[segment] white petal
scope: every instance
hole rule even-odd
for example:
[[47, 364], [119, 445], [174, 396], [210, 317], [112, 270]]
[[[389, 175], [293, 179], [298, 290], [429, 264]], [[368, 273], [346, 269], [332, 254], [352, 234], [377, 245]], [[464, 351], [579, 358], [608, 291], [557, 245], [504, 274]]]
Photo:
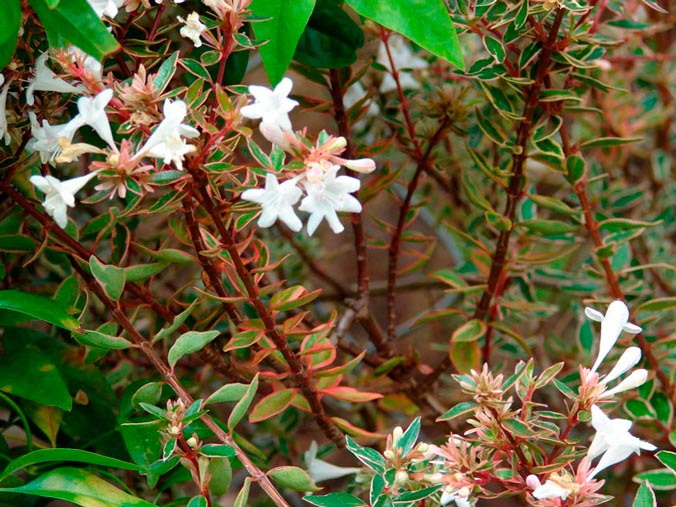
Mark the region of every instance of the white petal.
[[264, 228], [270, 227], [274, 224], [278, 217], [277, 211], [273, 209], [264, 207], [261, 215], [257, 223], [258, 226]]
[[257, 119], [262, 118], [264, 113], [265, 113], [265, 109], [262, 104], [255, 103], [250, 105], [245, 106], [240, 109], [240, 113], [243, 117], [251, 119]]
[[595, 476], [603, 470], [611, 466], [624, 460], [631, 455], [634, 451], [633, 447], [621, 446], [612, 446], [602, 456], [590, 477], [590, 478]]
[[48, 182], [43, 176], [38, 175], [34, 175], [29, 178], [29, 180], [31, 183], [45, 194], [51, 189], [51, 185]]
[[66, 205], [62, 203], [61, 205], [55, 207], [52, 213], [52, 216], [54, 220], [60, 228], [65, 229], [68, 223], [67, 211]]
[[293, 82], [289, 77], [284, 77], [277, 85], [274, 90], [274, 94], [280, 97], [287, 97], [291, 91], [293, 86]]
[[334, 233], [338, 234], [344, 231], [344, 227], [341, 222], [336, 213], [335, 210], [331, 210], [324, 215], [330, 227]]
[[602, 322], [604, 317], [604, 315], [600, 312], [596, 310], [589, 307], [585, 307], [584, 311], [586, 316], [591, 320], [598, 322]]
[[644, 369], [638, 369], [613, 388], [603, 393], [600, 397], [605, 398], [611, 397], [616, 394], [638, 387], [644, 383], [648, 377], [648, 372]]
[[542, 500], [540, 499], [560, 498], [565, 500], [568, 496], [570, 492], [566, 489], [557, 484], [550, 480], [547, 480], [544, 484], [533, 491], [533, 496], [537, 499]]
[[61, 182], [62, 187], [64, 192], [73, 195], [79, 191], [93, 178], [98, 174], [95, 172], [91, 172], [91, 173], [78, 177]]
[[630, 347], [624, 351], [624, 352], [612, 370], [605, 376], [601, 382], [603, 384], [607, 384], [635, 366], [641, 360], [641, 351], [639, 347]]
[[638, 334], [642, 332], [642, 328], [634, 324], [630, 323], [627, 323], [623, 326], [623, 330], [631, 334]]
[[260, 204], [265, 201], [265, 197], [266, 191], [263, 189], [253, 188], [255, 189], [249, 189], [242, 192], [241, 197], [242, 199]]
[[321, 222], [323, 218], [323, 214], [321, 212], [317, 211], [312, 213], [308, 220], [307, 224], [308, 236], [312, 236]]

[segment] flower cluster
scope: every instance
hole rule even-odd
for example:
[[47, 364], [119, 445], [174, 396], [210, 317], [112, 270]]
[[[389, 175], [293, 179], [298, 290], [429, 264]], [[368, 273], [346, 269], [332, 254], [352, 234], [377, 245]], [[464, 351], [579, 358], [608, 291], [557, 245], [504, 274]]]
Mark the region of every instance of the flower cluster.
[[[184, 123], [188, 108], [182, 100], [165, 99], [162, 119], [143, 145], [135, 151], [132, 143], [125, 139], [121, 142], [122, 152], [114, 138], [106, 109], [113, 99], [113, 89], [105, 88], [92, 96], [87, 95], [87, 90], [81, 86], [74, 86], [56, 75], [47, 65], [48, 54], [44, 53], [37, 59], [34, 77], [26, 89], [26, 101], [29, 106], [35, 103], [34, 91], [50, 91], [62, 93], [83, 94], [77, 101], [78, 114], [67, 122], [59, 125], [52, 125], [44, 118], [40, 124], [33, 110], [29, 112], [32, 138], [27, 142], [27, 151], [39, 153], [41, 162], [55, 167], [60, 163], [74, 162], [85, 153], [105, 155], [105, 162], [96, 161], [91, 164], [92, 173], [63, 181], [52, 175], [34, 176], [30, 178], [31, 183], [44, 194], [43, 208], [64, 229], [68, 223], [67, 208], [75, 206], [75, 195], [95, 176], [101, 178], [101, 183], [96, 186], [97, 190], [110, 191], [111, 198], [118, 194], [123, 199], [126, 195], [126, 179], [132, 175], [139, 179], [138, 183], [145, 191], [153, 190], [143, 181], [151, 166], [143, 165], [142, 158], [147, 157], [161, 159], [164, 164], [172, 164], [182, 171], [184, 156], [196, 150], [195, 146], [188, 144], [185, 139], [199, 136], [198, 130]], [[72, 143], [76, 132], [85, 125], [91, 127], [106, 144], [106, 149], [83, 143]], [[71, 57], [76, 62], [81, 61], [85, 71], [95, 76], [102, 75], [99, 62], [87, 62], [90, 58], [72, 50]], [[0, 116], [0, 136], [9, 141], [5, 116]], [[0, 90], [0, 107], [6, 99], [9, 82]]]
[[293, 231], [300, 231], [302, 224], [293, 207], [305, 193], [298, 209], [310, 213], [308, 221], [308, 234], [312, 235], [324, 219], [336, 234], [345, 230], [338, 217], [337, 212], [359, 213], [363, 207], [352, 194], [360, 189], [360, 180], [352, 176], [338, 175], [341, 165], [358, 172], [369, 173], [376, 169], [372, 159], [347, 160], [338, 156], [345, 150], [347, 143], [343, 137], [333, 137], [322, 132], [314, 146], [308, 146], [292, 129], [289, 113], [298, 103], [288, 97], [294, 83], [288, 78], [284, 78], [273, 90], [253, 85], [248, 88], [255, 99], [254, 103], [242, 107], [240, 111], [245, 118], [262, 119], [259, 128], [265, 138], [304, 161], [304, 170], [300, 173], [295, 173], [281, 183], [273, 172], [266, 174], [265, 187], [245, 190], [242, 194], [242, 199], [260, 204], [263, 211], [258, 221], [258, 227], [270, 227], [279, 219]]
[[[641, 450], [655, 451], [656, 447], [630, 434], [632, 423], [629, 419], [610, 419], [596, 403], [610, 398], [619, 393], [638, 387], [646, 381], [648, 373], [645, 369], [637, 369], [613, 388], [607, 390], [607, 384], [615, 380], [635, 366], [641, 360], [641, 350], [637, 347], [628, 347], [610, 372], [601, 378], [597, 371], [617, 341], [622, 331], [636, 334], [641, 332], [641, 328], [629, 322], [629, 310], [624, 302], [616, 300], [609, 305], [605, 315], [591, 308], [585, 308], [585, 315], [592, 320], [601, 322], [601, 336], [598, 356], [591, 369], [580, 367], [582, 381], [578, 393], [580, 403], [584, 406], [590, 406], [592, 426], [596, 432], [588, 450], [586, 458], [581, 462], [575, 478], [565, 471], [551, 473], [543, 485], [535, 475], [528, 476], [528, 484], [533, 489], [532, 496], [539, 500], [566, 499], [571, 496], [588, 498], [598, 490], [602, 483], [593, 479], [603, 470], [626, 459], [632, 454], [640, 454]], [[601, 457], [595, 467], [591, 468], [592, 460]]]

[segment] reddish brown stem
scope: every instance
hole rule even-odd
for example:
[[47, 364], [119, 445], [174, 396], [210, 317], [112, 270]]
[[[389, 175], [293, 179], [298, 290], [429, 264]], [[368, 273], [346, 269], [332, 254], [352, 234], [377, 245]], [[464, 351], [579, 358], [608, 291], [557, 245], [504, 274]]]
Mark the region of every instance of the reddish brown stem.
[[[500, 283], [501, 279], [506, 276], [504, 272], [507, 261], [510, 239], [515, 226], [516, 209], [522, 195], [523, 175], [528, 153], [528, 140], [530, 136], [535, 112], [539, 102], [539, 94], [545, 83], [558, 33], [566, 11], [562, 9], [558, 9], [546, 40], [543, 44], [534, 81], [527, 90], [522, 119], [517, 129], [517, 135], [512, 160], [512, 173], [507, 190], [507, 199], [503, 214], [512, 224], [510, 228], [500, 232], [493, 256], [487, 284], [473, 316], [474, 319], [486, 320], [492, 301], [500, 296], [499, 288], [504, 287], [505, 283]], [[446, 372], [451, 365], [450, 354], [447, 354], [434, 370], [421, 381], [423, 388], [427, 388]], [[483, 361], [488, 361], [490, 357], [482, 357]], [[490, 348], [483, 350], [490, 353]]]

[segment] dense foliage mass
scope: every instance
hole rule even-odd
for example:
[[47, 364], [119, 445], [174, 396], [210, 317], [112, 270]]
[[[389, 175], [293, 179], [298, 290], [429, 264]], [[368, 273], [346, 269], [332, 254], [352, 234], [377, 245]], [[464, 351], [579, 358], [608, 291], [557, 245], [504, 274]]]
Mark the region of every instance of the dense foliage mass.
[[416, 507], [497, 505], [512, 506], [672, 505], [676, 499], [676, 384], [674, 343], [676, 198], [674, 73], [676, 21], [657, 0], [450, 0], [2, 0], [0, 18], [0, 507], [74, 504], [85, 507], [222, 506]]

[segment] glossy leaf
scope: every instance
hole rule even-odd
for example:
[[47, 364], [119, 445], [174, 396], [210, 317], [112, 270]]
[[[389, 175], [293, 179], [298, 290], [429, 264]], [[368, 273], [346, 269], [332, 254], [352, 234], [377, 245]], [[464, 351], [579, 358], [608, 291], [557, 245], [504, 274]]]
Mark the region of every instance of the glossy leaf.
[[315, 5], [315, 0], [253, 0], [250, 6], [253, 15], [266, 21], [259, 21], [253, 24], [253, 29], [257, 39], [268, 42], [260, 47], [260, 54], [270, 83], [274, 86], [282, 79], [291, 62], [299, 40], [309, 20]]
[[656, 507], [657, 504], [655, 494], [648, 483], [643, 482], [639, 487], [631, 507]]
[[[12, 395], [21, 397], [43, 405], [54, 406], [67, 411], [72, 408], [72, 400], [65, 383], [56, 367], [46, 355], [37, 350], [30, 348], [23, 348], [10, 351], [0, 356], [0, 390]], [[5, 333], [4, 340], [11, 339], [11, 333]]]
[[21, 486], [12, 488], [0, 488], [0, 492], [25, 494], [64, 500], [71, 502], [82, 507], [154, 507], [154, 504], [131, 495], [125, 492], [86, 470], [68, 467], [64, 467], [46, 472], [33, 481]]
[[0, 71], [9, 63], [14, 53], [17, 43], [21, 20], [21, 0], [4, 0], [0, 10]]
[[9, 463], [0, 476], [0, 480], [9, 475], [23, 468], [34, 465], [44, 463], [66, 461], [83, 463], [113, 468], [142, 472], [144, 468], [138, 465], [117, 459], [90, 452], [77, 449], [59, 448], [51, 449], [40, 449], [21, 456]]
[[29, 0], [30, 5], [34, 8], [47, 33], [51, 46], [64, 47], [66, 42], [70, 42], [95, 58], [100, 60], [106, 55], [118, 49], [119, 45], [113, 36], [109, 33], [104, 24], [89, 5], [87, 0], [60, 0], [55, 8], [49, 5], [49, 0]]
[[460, 43], [450, 16], [443, 0], [390, 0], [386, 2], [379, 0], [346, 0], [347, 4], [354, 9], [357, 13], [405, 36], [431, 53], [449, 62], [459, 69], [464, 71], [464, 63]]
[[65, 329], [73, 331], [80, 328], [80, 324], [78, 320], [71, 316], [59, 302], [45, 297], [31, 294], [14, 290], [0, 290], [0, 309], [8, 310], [28, 315], [36, 319], [44, 321]]

